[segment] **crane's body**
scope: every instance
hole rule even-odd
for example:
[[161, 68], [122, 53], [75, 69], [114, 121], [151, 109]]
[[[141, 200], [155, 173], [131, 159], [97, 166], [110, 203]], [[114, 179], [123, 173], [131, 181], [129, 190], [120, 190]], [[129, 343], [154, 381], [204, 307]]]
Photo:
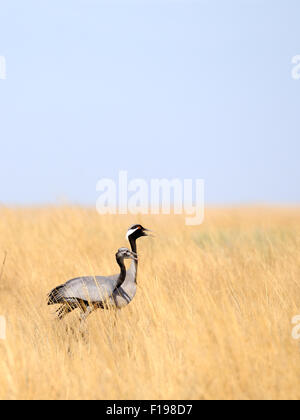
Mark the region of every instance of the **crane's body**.
[[130, 268], [127, 270], [125, 279], [121, 286], [115, 289], [110, 299], [110, 304], [120, 309], [129, 304], [132, 300], [136, 294], [137, 288], [136, 276], [137, 274], [137, 262], [132, 262]]
[[[120, 274], [109, 276], [96, 276], [80, 277], [70, 280], [63, 284], [53, 289], [48, 296], [48, 305], [57, 304], [62, 304], [58, 311], [58, 317], [61, 319], [70, 312], [77, 308], [81, 309], [83, 320], [95, 309], [100, 308], [114, 307], [120, 309], [129, 304], [135, 296], [137, 289], [137, 271], [138, 265], [136, 241], [140, 236], [147, 236], [147, 230], [140, 225], [135, 225], [127, 232], [127, 238], [131, 245], [131, 252], [126, 248], [121, 248], [116, 255], [116, 259], [120, 267]], [[129, 258], [133, 260], [129, 269], [127, 271], [124, 264], [124, 258]]]

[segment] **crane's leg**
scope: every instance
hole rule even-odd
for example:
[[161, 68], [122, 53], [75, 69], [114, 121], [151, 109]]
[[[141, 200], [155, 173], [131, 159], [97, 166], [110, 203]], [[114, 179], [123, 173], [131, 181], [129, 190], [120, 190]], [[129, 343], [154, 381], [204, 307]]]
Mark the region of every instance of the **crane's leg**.
[[85, 322], [88, 316], [92, 313], [94, 309], [92, 306], [88, 305], [84, 305], [84, 307], [82, 307], [82, 311], [80, 317], [80, 326], [79, 330], [82, 337], [86, 344], [88, 344], [88, 331], [86, 327], [86, 323]]
[[80, 322], [83, 323], [85, 322], [87, 318], [91, 313], [94, 310], [90, 307], [88, 307], [86, 311], [81, 313], [80, 318]]
[[113, 327], [115, 328], [117, 324], [118, 316], [118, 312], [121, 310], [117, 308], [113, 311]]
[[85, 322], [88, 316], [93, 312], [94, 308], [88, 304], [84, 304], [84, 302], [82, 306], [81, 304], [82, 313], [81, 311], [80, 319], [81, 323]]

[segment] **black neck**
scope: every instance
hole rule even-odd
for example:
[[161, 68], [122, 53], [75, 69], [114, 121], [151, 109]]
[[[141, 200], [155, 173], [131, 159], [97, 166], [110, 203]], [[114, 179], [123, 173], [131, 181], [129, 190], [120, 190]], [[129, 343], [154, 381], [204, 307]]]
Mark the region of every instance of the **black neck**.
[[124, 258], [122, 257], [117, 257], [117, 263], [119, 264], [120, 268], [120, 274], [118, 279], [117, 286], [115, 287], [120, 287], [124, 281], [126, 277], [126, 268], [124, 262]]
[[130, 241], [131, 248], [134, 253], [137, 253], [136, 238], [130, 236], [129, 239], [129, 243]]
[[[136, 241], [137, 239], [133, 237], [129, 237], [129, 241], [131, 246], [131, 250], [135, 253], [137, 254], [137, 248]], [[138, 260], [134, 260], [134, 263], [136, 267], [136, 271], [137, 270], [138, 264]]]

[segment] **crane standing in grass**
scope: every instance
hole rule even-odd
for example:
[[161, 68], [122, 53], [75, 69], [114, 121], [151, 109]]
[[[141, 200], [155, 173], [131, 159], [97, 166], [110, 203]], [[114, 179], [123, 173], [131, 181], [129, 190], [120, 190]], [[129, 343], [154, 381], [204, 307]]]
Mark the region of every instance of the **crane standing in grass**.
[[[130, 267], [126, 274], [126, 278], [121, 286], [115, 289], [110, 299], [111, 304], [119, 309], [127, 305], [131, 302], [135, 295], [137, 290], [137, 279], [138, 259], [132, 262]], [[129, 242], [131, 247], [132, 252], [137, 253], [137, 248], [136, 241], [141, 237], [149, 236], [149, 230], [145, 228], [141, 225], [137, 224], [130, 227], [127, 233], [126, 238]]]
[[[136, 294], [137, 284], [136, 280], [138, 263], [136, 240], [141, 237], [148, 235], [149, 230], [144, 228], [140, 225], [134, 225], [128, 230], [126, 238], [130, 241], [131, 251], [126, 248], [120, 248], [116, 255], [116, 259], [120, 267], [120, 274], [106, 277], [82, 277], [73, 279], [53, 289], [48, 296], [48, 305], [57, 304], [62, 304], [57, 313], [60, 320], [66, 315], [78, 307], [81, 311], [81, 320], [85, 320], [92, 311], [98, 308], [104, 309], [110, 307], [121, 308], [129, 304]], [[132, 259], [133, 261], [127, 272], [124, 263], [124, 259]]]

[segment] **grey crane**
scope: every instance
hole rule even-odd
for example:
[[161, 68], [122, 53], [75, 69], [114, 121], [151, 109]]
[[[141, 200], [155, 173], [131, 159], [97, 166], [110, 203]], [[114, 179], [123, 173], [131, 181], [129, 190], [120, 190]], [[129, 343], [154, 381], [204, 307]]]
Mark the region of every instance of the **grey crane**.
[[[49, 295], [48, 305], [60, 303], [63, 304], [58, 311], [58, 317], [61, 319], [70, 312], [77, 308], [81, 308], [81, 319], [85, 320], [92, 311], [98, 308], [105, 309], [108, 307], [115, 307], [119, 309], [129, 304], [135, 296], [137, 288], [137, 272], [138, 264], [136, 240], [141, 237], [150, 236], [151, 231], [138, 224], [130, 227], [125, 238], [130, 242], [131, 248], [131, 256], [126, 257], [133, 259], [130, 267], [125, 273], [125, 279], [120, 277], [116, 283], [116, 276], [104, 277], [85, 277], [71, 280], [64, 284], [52, 290]], [[67, 294], [66, 292], [73, 283], [83, 293], [80, 297]], [[87, 290], [86, 279], [93, 289], [98, 291], [97, 292], [95, 301], [91, 301], [91, 297]], [[103, 287], [105, 291], [104, 296], [99, 294], [99, 288], [101, 291]], [[124, 276], [124, 265], [121, 269], [121, 276]]]
[[[131, 302], [135, 295], [137, 290], [137, 278], [138, 260], [134, 260], [131, 265], [126, 274], [126, 277], [122, 285], [116, 288], [113, 293], [109, 300], [111, 304], [119, 309], [127, 305]], [[151, 236], [151, 230], [144, 228], [141, 224], [137, 224], [130, 227], [127, 233], [126, 238], [130, 243], [132, 252], [137, 253], [137, 247], [136, 242], [140, 237]]]
[[78, 307], [81, 311], [81, 319], [84, 320], [94, 309], [101, 308], [105, 308], [105, 306], [109, 305], [109, 301], [115, 289], [120, 288], [126, 277], [126, 268], [124, 263], [124, 259], [131, 259], [137, 262], [137, 254], [134, 252], [126, 248], [120, 248], [116, 254], [116, 260], [120, 268], [120, 273], [115, 275], [109, 276], [81, 277], [70, 280], [64, 284], [53, 289], [48, 296], [48, 305], [57, 304], [62, 304], [58, 311], [58, 318], [61, 319], [70, 312]]

